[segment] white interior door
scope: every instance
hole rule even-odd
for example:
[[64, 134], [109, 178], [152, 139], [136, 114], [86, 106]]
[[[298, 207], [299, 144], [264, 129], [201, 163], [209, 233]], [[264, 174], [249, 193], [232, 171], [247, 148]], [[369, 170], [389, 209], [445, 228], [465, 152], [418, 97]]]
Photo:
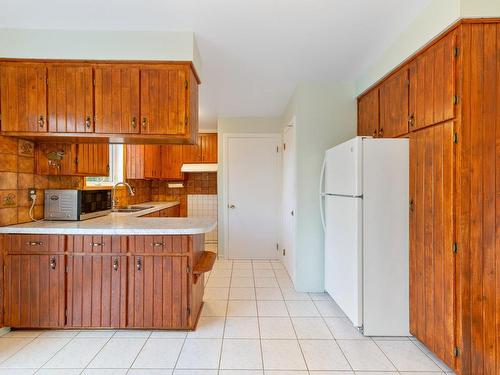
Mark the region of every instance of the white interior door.
[[229, 258], [236, 259], [276, 259], [278, 255], [276, 247], [279, 235], [279, 228], [278, 224], [280, 201], [279, 195], [280, 189], [280, 178], [278, 146], [281, 138], [279, 135], [269, 134], [271, 135], [227, 135], [225, 151], [227, 206], [226, 235], [227, 253]]
[[295, 274], [295, 221], [296, 199], [296, 179], [295, 156], [295, 130], [293, 126], [289, 126], [285, 128], [283, 138], [283, 146], [282, 169], [283, 173], [282, 178], [282, 240], [281, 238], [282, 261], [293, 281]]

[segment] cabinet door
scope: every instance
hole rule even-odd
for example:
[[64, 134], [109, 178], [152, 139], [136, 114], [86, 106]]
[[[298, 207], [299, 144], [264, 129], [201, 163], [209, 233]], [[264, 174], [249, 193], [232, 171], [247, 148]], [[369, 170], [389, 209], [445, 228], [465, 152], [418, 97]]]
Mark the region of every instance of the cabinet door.
[[78, 175], [95, 176], [109, 176], [109, 144], [78, 144], [76, 147], [77, 154], [76, 159], [76, 170]]
[[63, 144], [42, 143], [36, 146], [36, 165], [37, 173], [41, 175], [77, 175], [76, 166], [76, 151], [77, 145]]
[[198, 140], [196, 144], [188, 145], [182, 145], [182, 159], [183, 163], [190, 163], [194, 164], [201, 163], [202, 161], [202, 151], [200, 145], [200, 140], [201, 134], [198, 134]]
[[201, 149], [202, 157], [202, 163], [217, 163], [218, 156], [217, 153], [217, 147], [218, 143], [217, 138], [217, 133], [208, 133], [204, 134], [199, 134], [199, 141]]
[[22, 132], [47, 132], [47, 114], [46, 95], [47, 81], [46, 68], [44, 64], [30, 63], [5, 63], [0, 65], [0, 90], [1, 94], [0, 103], [0, 107], [2, 111], [1, 131]]
[[453, 181], [454, 162], [453, 149], [453, 122], [451, 121], [411, 133], [410, 138], [410, 297], [410, 332], [422, 342], [450, 367], [455, 368], [453, 349], [455, 345], [455, 272], [453, 248], [453, 198], [454, 194]]
[[128, 326], [135, 328], [175, 328], [179, 329], [188, 327], [188, 275], [187, 270], [188, 258], [183, 256], [160, 256], [147, 255], [143, 256], [131, 256], [129, 266], [128, 307]]
[[144, 145], [144, 161], [143, 159], [144, 167], [144, 179], [157, 179], [161, 178], [162, 170], [162, 165], [161, 146], [157, 145]]
[[188, 85], [187, 76], [187, 71], [185, 67], [173, 65], [167, 68], [145, 68], [141, 69], [141, 134], [148, 134], [175, 135], [185, 135], [188, 127], [187, 104]]
[[61, 133], [94, 132], [93, 89], [93, 82], [92, 67], [88, 65], [78, 65], [66, 64], [64, 65], [50, 65], [48, 68], [48, 107], [49, 131]]
[[95, 71], [95, 133], [130, 134], [139, 133], [139, 69], [125, 66], [96, 66]]
[[408, 68], [403, 68], [380, 85], [380, 126], [379, 135], [382, 137], [396, 137], [408, 133], [408, 99], [409, 91]]
[[377, 88], [370, 91], [363, 96], [358, 100], [358, 123], [357, 136], [370, 136], [377, 137], [379, 132], [379, 92], [378, 88]]
[[162, 157], [161, 166], [161, 179], [178, 180], [183, 180], [184, 174], [180, 171], [183, 163], [182, 156], [182, 145], [161, 145], [161, 159]]
[[51, 328], [64, 327], [65, 320], [64, 255], [6, 255], [5, 282], [5, 325], [18, 328]]
[[417, 129], [451, 119], [455, 117], [455, 102], [454, 104], [456, 64], [457, 59], [455, 55], [456, 39], [456, 33], [450, 33], [426, 51], [418, 56], [412, 64], [410, 68], [410, 129]]
[[127, 256], [97, 255], [72, 255], [68, 257], [67, 280], [67, 299], [68, 309], [67, 326], [72, 327], [110, 327], [114, 328], [125, 327], [126, 323], [126, 298]]

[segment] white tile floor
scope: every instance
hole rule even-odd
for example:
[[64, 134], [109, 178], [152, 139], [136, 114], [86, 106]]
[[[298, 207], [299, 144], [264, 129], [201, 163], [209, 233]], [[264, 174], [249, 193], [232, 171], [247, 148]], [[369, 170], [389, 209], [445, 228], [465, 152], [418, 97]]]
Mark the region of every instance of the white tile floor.
[[12, 374], [71, 375], [75, 374], [110, 375], [130, 374], [135, 375], [326, 375], [385, 375], [389, 374], [424, 375], [439, 375], [450, 371], [418, 342], [410, 338], [366, 338], [356, 331], [332, 299], [327, 294], [297, 293], [281, 263], [273, 261], [218, 261], [206, 281], [205, 305], [196, 332], [168, 331], [14, 331], [0, 337], [0, 374]]

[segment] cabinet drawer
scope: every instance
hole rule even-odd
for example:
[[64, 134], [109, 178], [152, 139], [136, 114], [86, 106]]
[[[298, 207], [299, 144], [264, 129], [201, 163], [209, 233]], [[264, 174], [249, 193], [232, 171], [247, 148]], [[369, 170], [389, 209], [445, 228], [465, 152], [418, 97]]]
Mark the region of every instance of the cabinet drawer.
[[69, 253], [127, 253], [127, 237], [123, 236], [108, 236], [77, 235], [72, 236], [68, 236], [68, 244], [67, 248]]
[[189, 242], [189, 236], [174, 235], [170, 236], [129, 236], [129, 249], [132, 254], [152, 254], [165, 253], [169, 254], [176, 253], [185, 253], [189, 252], [190, 245]]
[[5, 251], [8, 253], [56, 253], [65, 251], [65, 235], [31, 235], [13, 234], [5, 236]]

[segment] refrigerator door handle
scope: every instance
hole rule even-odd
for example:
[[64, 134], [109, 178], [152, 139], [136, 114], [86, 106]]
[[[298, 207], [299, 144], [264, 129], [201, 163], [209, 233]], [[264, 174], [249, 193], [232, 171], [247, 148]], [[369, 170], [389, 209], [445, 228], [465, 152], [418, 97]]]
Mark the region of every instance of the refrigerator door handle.
[[319, 204], [320, 210], [320, 214], [322, 226], [324, 231], [326, 230], [325, 218], [324, 211], [324, 199], [323, 188], [324, 178], [326, 163], [326, 154], [325, 154], [322, 165], [319, 184], [319, 200], [320, 206]]

